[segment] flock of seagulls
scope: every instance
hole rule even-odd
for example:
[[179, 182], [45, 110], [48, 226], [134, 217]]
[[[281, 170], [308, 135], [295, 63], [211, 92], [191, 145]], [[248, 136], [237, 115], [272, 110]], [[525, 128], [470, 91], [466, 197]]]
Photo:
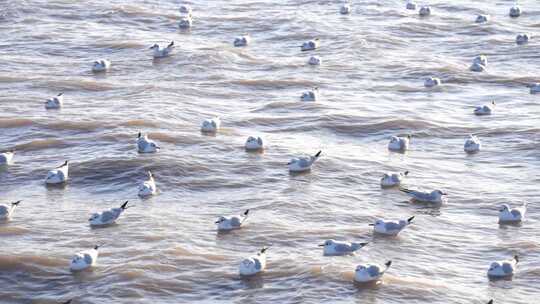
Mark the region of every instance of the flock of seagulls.
[[[380, 186], [384, 188], [399, 187], [400, 191], [407, 195], [414, 201], [432, 204], [444, 204], [446, 193], [440, 190], [425, 191], [413, 190], [400, 187], [410, 172], [386, 172], [380, 180]], [[392, 261], [387, 261], [384, 265], [372, 264], [358, 265], [355, 270], [354, 280], [359, 283], [378, 282], [392, 265]], [[321, 244], [324, 256], [336, 256], [351, 255], [368, 245], [368, 243], [344, 242], [331, 239]], [[264, 247], [254, 255], [241, 261], [238, 272], [242, 276], [251, 276], [266, 270], [267, 251], [270, 247]], [[389, 236], [396, 236], [408, 226], [412, 224], [415, 217], [411, 216], [407, 219], [393, 220], [377, 219], [372, 225], [374, 233]], [[91, 227], [104, 227], [115, 223], [129, 206], [127, 201], [118, 207], [92, 214], [88, 220]], [[70, 270], [81, 271], [96, 266], [100, 246], [97, 245], [91, 249], [77, 253], [70, 262]], [[496, 278], [513, 276], [520, 257], [515, 256], [510, 260], [493, 262], [487, 271], [488, 276]], [[240, 229], [248, 218], [249, 209], [239, 215], [219, 217], [215, 223], [219, 232]], [[505, 203], [499, 211], [499, 223], [518, 223], [524, 220], [527, 204], [512, 208]], [[301, 173], [310, 171], [315, 162], [320, 158], [322, 150], [313, 155], [293, 158], [287, 164], [290, 173]], [[66, 160], [62, 165], [48, 172], [44, 182], [51, 185], [67, 183], [69, 175], [69, 164]], [[136, 142], [137, 150], [140, 153], [157, 153], [161, 147], [139, 131]], [[388, 144], [388, 151], [403, 152], [409, 149], [412, 135], [405, 136], [392, 136]], [[147, 197], [155, 194], [157, 190], [153, 174], [148, 170], [147, 177], [139, 186], [137, 194], [141, 197]], [[163, 58], [171, 55], [175, 46], [172, 40], [167, 46], [155, 44], [150, 47], [153, 58]], [[192, 8], [183, 4], [180, 8], [181, 17], [179, 24], [179, 28], [191, 28], [193, 23]], [[202, 133], [215, 133], [220, 130], [221, 122], [219, 116], [202, 121], [201, 128]], [[465, 141], [464, 152], [475, 153], [480, 151], [481, 145], [479, 138], [471, 134]], [[9, 220], [21, 202], [17, 201], [8, 205], [0, 204], [0, 220]], [[244, 147], [248, 151], [259, 151], [264, 148], [263, 139], [259, 137], [249, 136]], [[481, 55], [473, 59], [470, 70], [476, 72], [484, 72], [487, 67], [487, 56]], [[45, 101], [45, 109], [60, 109], [63, 105], [64, 97], [63, 92]], [[110, 70], [112, 61], [104, 59], [94, 61], [92, 71], [98, 73]], [[301, 94], [301, 101], [317, 101], [319, 97], [319, 88], [315, 87]], [[474, 115], [490, 115], [495, 107], [495, 101], [487, 105], [475, 106]], [[300, 44], [300, 51], [311, 51], [320, 47], [320, 40], [316, 38]], [[0, 152], [0, 165], [8, 165], [12, 163], [15, 151]], [[251, 38], [248, 33], [234, 39], [233, 46], [244, 47], [251, 43]], [[442, 85], [440, 78], [430, 77], [424, 80], [424, 86], [430, 88]], [[530, 36], [526, 34], [519, 34], [516, 38], [516, 43], [520, 45], [528, 43]], [[417, 13], [421, 16], [428, 16], [433, 13], [430, 6], [422, 6]], [[521, 10], [517, 5], [509, 10], [509, 16], [515, 18], [521, 16]], [[488, 23], [492, 19], [489, 15], [477, 15], [475, 23]], [[351, 4], [347, 2], [340, 7], [340, 14], [350, 14], [352, 10]], [[317, 56], [311, 56], [307, 63], [311, 65], [322, 65], [322, 59]], [[540, 93], [540, 82], [530, 86], [531, 94]], [[417, 5], [413, 2], [406, 2], [406, 10], [417, 10]]]

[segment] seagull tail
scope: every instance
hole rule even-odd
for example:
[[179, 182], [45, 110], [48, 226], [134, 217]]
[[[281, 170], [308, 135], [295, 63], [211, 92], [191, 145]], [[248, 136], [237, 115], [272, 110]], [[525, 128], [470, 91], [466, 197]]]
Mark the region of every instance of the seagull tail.
[[408, 169], [407, 172], [406, 170], [403, 174], [405, 175], [403, 176], [407, 176], [409, 173]]
[[519, 263], [519, 258], [517, 254], [516, 256], [515, 254], [514, 259], [516, 262], [516, 264]]
[[120, 208], [125, 210], [125, 209], [129, 208], [127, 207], [128, 201], [125, 201], [121, 206]]
[[322, 151], [323, 150], [319, 150], [315, 155], [314, 157], [317, 158], [321, 155]]
[[12, 206], [16, 206], [20, 204], [21, 200], [11, 203]]
[[413, 216], [407, 219], [408, 224], [411, 224], [415, 217], [416, 216]]
[[390, 260], [385, 263], [386, 268], [385, 271], [389, 269], [392, 264], [392, 261]]
[[405, 193], [410, 194], [412, 191], [408, 189], [404, 188], [399, 188], [400, 191]]

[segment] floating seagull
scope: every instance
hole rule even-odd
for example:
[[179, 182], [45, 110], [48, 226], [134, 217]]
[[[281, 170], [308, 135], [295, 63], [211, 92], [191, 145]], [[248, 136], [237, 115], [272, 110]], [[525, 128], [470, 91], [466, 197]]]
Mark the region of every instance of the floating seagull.
[[516, 37], [516, 43], [519, 45], [527, 44], [530, 38], [528, 34], [518, 34]]
[[265, 270], [266, 266], [266, 251], [269, 247], [263, 247], [257, 255], [243, 260], [239, 267], [239, 274], [242, 276], [249, 276], [254, 275], [261, 272]]
[[443, 196], [447, 195], [447, 193], [445, 193], [440, 190], [435, 190], [431, 192], [424, 192], [402, 188], [399, 190], [409, 195], [414, 200], [420, 202], [430, 203], [441, 204], [443, 201]]
[[381, 187], [386, 188], [390, 187], [399, 186], [405, 177], [408, 175], [409, 171], [404, 172], [385, 173], [380, 181]]
[[475, 153], [479, 151], [480, 151], [481, 145], [481, 143], [477, 136], [471, 135], [469, 135], [469, 137], [465, 142], [464, 147], [464, 151], [468, 153]]
[[320, 157], [322, 151], [319, 151], [313, 156], [294, 158], [288, 163], [287, 163], [290, 172], [302, 172], [309, 171], [314, 162]]
[[220, 216], [218, 220], [215, 222], [218, 226], [218, 231], [228, 231], [236, 229], [240, 229], [243, 223], [247, 218], [249, 213], [249, 209], [248, 209], [241, 215], [232, 216], [228, 217]]
[[527, 204], [526, 203], [521, 206], [522, 207], [511, 208], [506, 204], [505, 203], [499, 211], [499, 223], [516, 223], [520, 222], [524, 219], [526, 212], [527, 208]]
[[391, 151], [399, 151], [403, 152], [407, 150], [408, 150], [410, 141], [411, 139], [411, 135], [407, 135], [406, 137], [402, 137], [392, 136], [390, 140], [388, 145], [388, 149]]
[[191, 15], [192, 14], [192, 10], [191, 6], [187, 5], [181, 5], [179, 9], [180, 13], [185, 14]]
[[342, 242], [331, 239], [325, 241], [324, 244], [319, 245], [320, 247], [324, 247], [323, 252], [324, 256], [336, 256], [349, 255], [354, 254], [354, 252], [362, 248], [369, 243], [358, 243]]
[[413, 216], [405, 220], [389, 220], [377, 219], [374, 224], [368, 224], [374, 227], [375, 233], [386, 235], [395, 236], [400, 232], [406, 227], [411, 224], [415, 216]]
[[83, 251], [78, 253], [72, 258], [70, 266], [70, 270], [73, 271], [79, 271], [87, 269], [95, 265], [97, 261], [98, 257], [98, 248], [101, 247], [97, 245], [92, 249]]
[[0, 153], [0, 165], [7, 165], [11, 164], [12, 160], [14, 156], [14, 150], [9, 150], [11, 151], [8, 151]]
[[414, 2], [410, 1], [408, 1], [406, 5], [406, 9], [409, 10], [416, 10], [417, 6], [418, 5]]
[[487, 58], [485, 55], [481, 55], [474, 58], [472, 64], [470, 68], [471, 71], [478, 72], [482, 72], [486, 69], [487, 65]]
[[475, 22], [478, 23], [485, 23], [489, 21], [490, 20], [490, 16], [489, 15], [485, 15], [481, 14], [477, 16]]
[[137, 138], [137, 148], [139, 153], [154, 153], [160, 150], [160, 148], [154, 141], [149, 139], [147, 135], [142, 136], [142, 132], [139, 132]]
[[349, 2], [345, 3], [340, 7], [340, 14], [345, 15], [352, 13], [351, 12], [351, 6]]
[[2, 221], [9, 220], [14, 211], [21, 201], [19, 199], [19, 201], [11, 203], [10, 205], [4, 204], [0, 204], [0, 221]]
[[121, 208], [113, 208], [109, 210], [105, 211], [101, 213], [93, 213], [89, 220], [90, 224], [90, 226], [104, 226], [109, 225], [115, 222], [125, 210], [131, 207], [127, 207], [128, 201], [126, 201], [119, 207]]
[[530, 94], [536, 94], [540, 93], [540, 83], [536, 83], [532, 85], [531, 84], [530, 90]]
[[516, 6], [511, 7], [509, 11], [509, 16], [513, 18], [516, 18], [520, 16], [521, 14], [521, 8], [519, 6], [515, 5]]
[[162, 48], [157, 44], [155, 44], [149, 48], [152, 50], [153, 50], [153, 57], [156, 58], [161, 58], [169, 56], [172, 51], [174, 48], [174, 41], [171, 41], [169, 45], [167, 47], [163, 48]]
[[377, 281], [381, 278], [390, 267], [393, 261], [389, 261], [385, 263], [384, 271], [382, 266], [375, 264], [367, 264], [365, 265], [361, 264], [356, 267], [354, 280], [359, 283], [365, 283]]
[[109, 60], [101, 59], [102, 60], [98, 60], [94, 61], [92, 68], [92, 72], [104, 72], [109, 70], [111, 65], [111, 63]]
[[430, 6], [422, 6], [419, 11], [419, 15], [422, 16], [422, 17], [431, 15], [431, 10]]
[[248, 151], [255, 151], [262, 150], [263, 148], [263, 141], [261, 137], [257, 137], [249, 136], [245, 144], [245, 149]]
[[314, 38], [316, 39], [313, 39], [303, 43], [301, 46], [301, 51], [309, 51], [317, 49], [320, 45], [320, 42], [318, 38]]
[[319, 88], [317, 87], [315, 87], [309, 91], [303, 92], [300, 98], [302, 102], [303, 101], [316, 101], [318, 100], [320, 95], [319, 92]]
[[48, 172], [45, 180], [46, 184], [60, 184], [66, 182], [68, 179], [68, 175], [69, 167], [67, 159], [63, 164], [55, 169]]
[[215, 133], [219, 130], [221, 125], [221, 121], [219, 117], [214, 117], [216, 118], [208, 119], [204, 120], [201, 126], [201, 131], [207, 133]]
[[489, 277], [494, 278], [498, 278], [511, 277], [514, 273], [516, 267], [519, 261], [519, 259], [517, 255], [511, 260], [509, 260], [492, 262], [489, 268], [487, 273]]
[[138, 196], [143, 198], [146, 197], [153, 195], [156, 193], [156, 185], [154, 180], [153, 175], [149, 170], [147, 173], [149, 179], [145, 181], [139, 185], [138, 192]]
[[235, 38], [234, 42], [234, 46], [237, 47], [241, 47], [246, 46], [250, 43], [251, 39], [250, 35], [246, 34], [243, 35]]
[[424, 80], [424, 86], [429, 88], [441, 85], [441, 80], [438, 78], [433, 77], [429, 77]]
[[321, 65], [322, 61], [322, 59], [318, 56], [311, 56], [308, 61], [308, 64], [311, 65]]
[[478, 116], [491, 115], [493, 107], [495, 106], [495, 102], [493, 100], [491, 104], [491, 105], [476, 106], [474, 110], [474, 114]]
[[63, 103], [63, 97], [64, 99], [63, 93], [59, 93], [57, 96], [47, 99], [45, 103], [45, 108], [48, 109], [59, 109], [62, 107]]
[[187, 29], [191, 28], [193, 23], [193, 18], [190, 16], [192, 15], [189, 15], [185, 17], [181, 17], [179, 23], [179, 28], [183, 29]]

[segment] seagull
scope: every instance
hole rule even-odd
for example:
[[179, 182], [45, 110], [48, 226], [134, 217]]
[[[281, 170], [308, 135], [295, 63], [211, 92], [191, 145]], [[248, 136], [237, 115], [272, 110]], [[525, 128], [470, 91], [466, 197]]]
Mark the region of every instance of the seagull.
[[428, 203], [441, 204], [443, 201], [443, 196], [447, 196], [447, 193], [443, 192], [440, 190], [435, 190], [431, 192], [425, 192], [401, 188], [400, 190], [408, 195], [415, 201]]
[[181, 5], [179, 9], [180, 13], [185, 14], [191, 15], [192, 14], [192, 10], [191, 6], [187, 5]]
[[479, 152], [481, 147], [481, 143], [477, 136], [471, 135], [469, 135], [469, 137], [465, 142], [464, 147], [464, 151], [468, 153], [474, 153]]
[[139, 153], [154, 153], [160, 150], [160, 148], [154, 141], [149, 139], [147, 135], [142, 136], [142, 132], [139, 132], [137, 138], [137, 148]]
[[513, 18], [516, 18], [520, 16], [521, 14], [521, 8], [519, 6], [515, 5], [516, 6], [511, 7], [509, 11], [509, 16]]
[[406, 137], [402, 137], [392, 136], [388, 145], [388, 149], [391, 151], [405, 152], [404, 151], [408, 150], [410, 141], [411, 139], [411, 135], [407, 135]]
[[340, 8], [340, 14], [345, 15], [350, 14], [351, 12], [351, 6], [349, 2], [347, 2], [343, 4]]
[[45, 108], [48, 109], [59, 109], [62, 107], [63, 103], [63, 97], [64, 99], [63, 93], [59, 93], [57, 96], [47, 99], [45, 103]]
[[334, 256], [351, 255], [368, 244], [369, 243], [358, 243], [342, 242], [331, 239], [325, 241], [324, 244], [320, 244], [319, 247], [324, 247], [323, 251], [323, 255], [328, 256]]
[[127, 207], [128, 201], [126, 201], [119, 207], [121, 208], [113, 208], [109, 210], [105, 211], [101, 213], [93, 213], [89, 220], [90, 224], [90, 226], [104, 226], [109, 225], [115, 222], [125, 210], [131, 207], [131, 206]]
[[405, 220], [391, 220], [377, 219], [374, 224], [368, 224], [374, 227], [374, 232], [380, 234], [394, 236], [398, 235], [404, 228], [411, 224], [415, 216], [413, 216]]
[[517, 255], [511, 260], [509, 260], [492, 262], [489, 268], [487, 273], [489, 277], [494, 278], [498, 278], [511, 277], [514, 273], [516, 267], [519, 261], [519, 259]]
[[266, 266], [266, 252], [269, 247], [263, 247], [257, 255], [243, 260], [239, 267], [239, 272], [240, 276], [251, 276], [261, 272], [265, 270]]
[[55, 169], [48, 172], [45, 180], [46, 184], [60, 184], [66, 182], [68, 179], [68, 175], [69, 167], [67, 159], [63, 164]]
[[241, 47], [246, 46], [250, 43], [251, 39], [250, 35], [249, 34], [245, 34], [241, 36], [235, 38], [234, 43], [233, 43], [235, 47]]
[[481, 55], [474, 58], [472, 64], [470, 68], [471, 71], [477, 72], [481, 72], [485, 70], [487, 66], [487, 58], [485, 55]]
[[384, 271], [382, 266], [375, 264], [367, 264], [365, 265], [361, 264], [356, 267], [354, 280], [359, 283], [365, 283], [377, 281], [381, 278], [390, 267], [393, 261], [389, 261], [385, 263]]
[[0, 165], [8, 165], [12, 163], [12, 160], [14, 156], [14, 150], [9, 150], [11, 151], [8, 151], [0, 153]]
[[249, 213], [249, 209], [248, 209], [241, 215], [232, 216], [228, 217], [220, 216], [216, 222], [215, 222], [218, 226], [218, 231], [228, 231], [236, 229], [240, 229], [243, 223], [247, 218]]
[[301, 47], [301, 51], [309, 51], [317, 49], [320, 45], [320, 41], [318, 38], [314, 38], [316, 39], [313, 39], [303, 43], [300, 47]]
[[149, 179], [145, 181], [139, 185], [138, 192], [138, 196], [143, 198], [146, 197], [153, 195], [156, 193], [156, 185], [154, 180], [153, 175], [149, 170], [147, 173]]
[[318, 87], [314, 87], [312, 90], [308, 91], [302, 93], [301, 98], [300, 96], [301, 101], [308, 101], [308, 102], [312, 101], [316, 101], [318, 100], [320, 95], [319, 93], [319, 89]]
[[430, 6], [422, 6], [419, 11], [419, 15], [422, 16], [422, 17], [431, 15], [431, 10]]
[[245, 144], [245, 149], [248, 151], [258, 151], [263, 149], [263, 141], [261, 137], [257, 137], [249, 136]]
[[540, 93], [540, 83], [536, 83], [532, 85], [531, 84], [530, 90], [530, 94], [535, 94]]
[[288, 163], [287, 163], [290, 172], [302, 172], [309, 171], [314, 162], [319, 158], [322, 152], [323, 151], [318, 151], [314, 156], [310, 156], [304, 157], [294, 158]]
[[414, 2], [410, 1], [408, 1], [406, 5], [406, 9], [409, 10], [416, 10], [417, 6], [418, 5]]
[[318, 56], [311, 56], [308, 61], [308, 64], [311, 65], [321, 65], [322, 61], [322, 59]]
[[477, 16], [475, 22], [478, 23], [485, 23], [489, 21], [490, 20], [490, 16], [489, 15], [485, 15], [481, 14]]
[[102, 60], [98, 60], [94, 61], [92, 68], [92, 72], [96, 72], [95, 73], [108, 71], [110, 69], [111, 63], [110, 61], [105, 59], [100, 59]]
[[527, 44], [530, 38], [528, 34], [518, 34], [516, 37], [516, 43], [519, 45]]
[[0, 204], [0, 221], [5, 221], [10, 219], [12, 214], [14, 213], [14, 211], [21, 201], [19, 199], [19, 201], [11, 203], [10, 205], [4, 204]]
[[98, 251], [99, 245], [97, 245], [92, 249], [83, 251], [78, 253], [72, 258], [70, 266], [70, 270], [73, 271], [79, 271], [87, 269], [95, 265], [97, 261], [98, 257]]
[[429, 77], [424, 80], [424, 86], [429, 88], [441, 85], [441, 80], [439, 78]]
[[207, 133], [215, 133], [219, 130], [221, 125], [221, 121], [219, 117], [214, 117], [216, 118], [208, 119], [204, 120], [201, 126], [201, 131]]
[[474, 114], [478, 116], [491, 115], [493, 107], [495, 106], [495, 102], [493, 100], [491, 104], [492, 105], [475, 106], [474, 113]]
[[381, 187], [384, 188], [390, 187], [399, 186], [405, 177], [408, 175], [409, 171], [404, 171], [406, 172], [396, 172], [392, 173], [392, 172], [384, 174], [380, 181]]
[[191, 28], [193, 23], [193, 18], [190, 16], [192, 15], [186, 15], [188, 16], [182, 17], [180, 19], [179, 24], [179, 28], [183, 29], [187, 29]]
[[503, 205], [499, 211], [499, 223], [516, 223], [521, 222], [524, 218], [526, 213], [527, 207], [527, 203], [526, 203], [521, 206], [522, 207], [511, 208], [506, 204]]
[[157, 44], [155, 44], [149, 48], [152, 50], [153, 50], [153, 57], [156, 58], [161, 58], [169, 56], [172, 51], [174, 48], [174, 41], [171, 41], [169, 45], [167, 47], [163, 48], [162, 48]]

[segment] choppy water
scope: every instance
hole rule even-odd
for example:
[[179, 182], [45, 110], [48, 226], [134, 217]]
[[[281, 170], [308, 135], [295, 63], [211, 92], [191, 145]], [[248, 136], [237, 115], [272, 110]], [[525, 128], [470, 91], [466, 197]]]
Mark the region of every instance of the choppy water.
[[[179, 2], [173, 1], [40, 1], [4, 0], [0, 4], [0, 149], [16, 148], [15, 164], [0, 170], [1, 203], [23, 200], [12, 221], [0, 225], [0, 303], [54, 303], [74, 297], [78, 303], [175, 303], [196, 302], [291, 303], [485, 303], [492, 297], [496, 303], [537, 303], [540, 291], [539, 191], [540, 173], [540, 100], [525, 85], [538, 79], [540, 3], [534, 0], [519, 1], [525, 13], [515, 20], [506, 16], [513, 1], [431, 1], [433, 16], [424, 19], [404, 9], [404, 0], [354, 1], [351, 16], [338, 15], [340, 1], [194, 1], [194, 29], [181, 32], [177, 27]], [[411, 203], [397, 190], [380, 190], [379, 177], [387, 170], [411, 171], [406, 187], [448, 191], [448, 203], [438, 209]], [[361, 262], [383, 263], [390, 258], [394, 263], [379, 287], [361, 288], [352, 283], [354, 267]], [[416, 215], [416, 222], [396, 238], [374, 238], [367, 224], [377, 217], [402, 218]], [[267, 272], [251, 280], [240, 279], [236, 272], [240, 260], [270, 243]], [[372, 242], [356, 256], [325, 258], [317, 245], [326, 238]], [[118, 206], [128, 199], [137, 206], [127, 211], [115, 226], [104, 229], [90, 229], [87, 222], [90, 213]], [[75, 275], [67, 270], [72, 254], [98, 243], [104, 243], [96, 269]], [[502, 202], [519, 203], [529, 201], [528, 219], [520, 227], [497, 225], [497, 209]], [[507, 259], [517, 252], [522, 259], [512, 281], [490, 282], [485, 275], [491, 260]], [[253, 211], [246, 227], [238, 232], [217, 235], [213, 224], [218, 215], [239, 213], [248, 207]], [[322, 148], [323, 155], [310, 174], [290, 176], [284, 163], [297, 154], [313, 153]], [[70, 159], [70, 182], [63, 188], [46, 188], [43, 182], [46, 171]], [[324, 60], [322, 67], [306, 66], [309, 55], [291, 47], [315, 36], [322, 38], [322, 47], [314, 53]], [[137, 155], [134, 145], [137, 131], [148, 132], [163, 149], [156, 155]], [[148, 169], [154, 172], [160, 195], [140, 201], [136, 187]], [[406, 154], [388, 153], [386, 146], [390, 135], [413, 133], [412, 149]], [[155, 42], [165, 43], [174, 39], [178, 45], [174, 57], [152, 62], [148, 47]], [[224, 129], [215, 137], [200, 134], [199, 122], [213, 115], [221, 115]], [[247, 135], [262, 134], [268, 146], [263, 154], [247, 154], [242, 148]], [[472, 132], [483, 140], [483, 151], [470, 157], [463, 152], [463, 141]], [[93, 59], [110, 58], [114, 66], [108, 74], [96, 76], [89, 72]], [[59, 111], [45, 111], [43, 101], [61, 91], [65, 93], [65, 107]], [[485, 73], [471, 73], [467, 69], [474, 55], [487, 54], [489, 66]], [[299, 94], [313, 85], [321, 88], [322, 100], [315, 103], [299, 103]], [[493, 116], [475, 117], [470, 106], [492, 101], [498, 102]], [[254, 40], [248, 48], [232, 48], [233, 37], [248, 31]], [[445, 84], [437, 89], [424, 89], [423, 77], [439, 76]], [[514, 37], [523, 31], [534, 35], [528, 45], [516, 46]], [[477, 13], [491, 13], [492, 21], [481, 26], [473, 23]]]

